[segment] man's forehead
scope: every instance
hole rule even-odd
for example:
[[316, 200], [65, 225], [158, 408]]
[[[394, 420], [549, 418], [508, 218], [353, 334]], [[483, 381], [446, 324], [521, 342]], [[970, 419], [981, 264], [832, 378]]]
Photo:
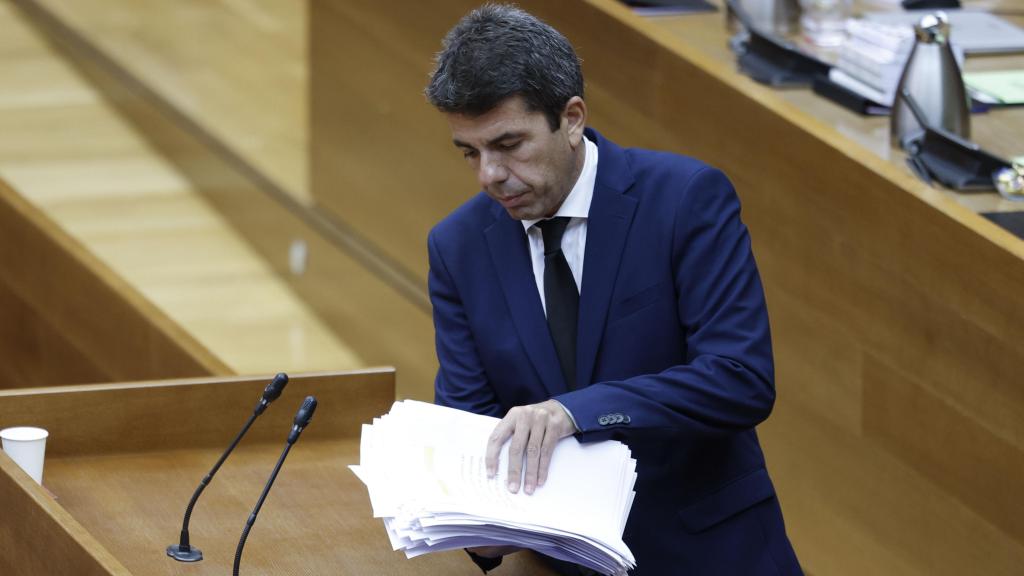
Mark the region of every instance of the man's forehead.
[[446, 116], [452, 131], [453, 139], [464, 143], [487, 142], [500, 138], [506, 134], [515, 134], [525, 132], [535, 128], [535, 125], [543, 125], [547, 122], [542, 113], [529, 110], [522, 102], [520, 98], [509, 98], [490, 110], [480, 115], [472, 115], [449, 112]]

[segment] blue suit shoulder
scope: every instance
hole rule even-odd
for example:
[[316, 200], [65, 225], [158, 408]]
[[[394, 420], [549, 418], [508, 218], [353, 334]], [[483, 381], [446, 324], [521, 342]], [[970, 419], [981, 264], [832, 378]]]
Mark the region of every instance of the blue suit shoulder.
[[462, 242], [475, 236], [481, 235], [486, 227], [493, 219], [494, 202], [483, 191], [478, 193], [455, 209], [432, 228], [429, 235], [431, 241], [447, 246], [450, 242]]
[[722, 184], [728, 184], [727, 188], [731, 189], [728, 179], [721, 170], [698, 159], [674, 153], [634, 148], [626, 148], [623, 152], [633, 176], [638, 184], [638, 192], [645, 193], [678, 194], [697, 181], [707, 184], [718, 184], [709, 188], [716, 189]]
[[614, 189], [621, 189], [638, 200], [663, 206], [679, 203], [683, 196], [692, 196], [687, 191], [696, 187], [703, 194], [710, 192], [713, 197], [715, 191], [732, 192], [732, 187], [725, 175], [718, 169], [694, 158], [675, 153], [638, 148], [625, 148], [606, 138], [596, 130], [588, 128], [585, 134], [598, 145], [599, 152], [598, 165], [598, 180]]
[[739, 223], [739, 199], [731, 183], [722, 171], [700, 160], [679, 154], [635, 148], [619, 148], [605, 140], [608, 153], [599, 157], [598, 172], [601, 180], [601, 170], [606, 158], [611, 161], [605, 165], [607, 182], [619, 182], [620, 186], [629, 181], [623, 193], [638, 202], [636, 218], [647, 226], [657, 226], [673, 237], [679, 238], [688, 231], [735, 217], [734, 223]]
[[666, 171], [671, 172], [678, 176], [685, 176], [692, 175], [704, 169], [715, 169], [714, 167], [698, 159], [677, 153], [639, 148], [621, 148], [629, 164], [635, 173], [641, 173]]

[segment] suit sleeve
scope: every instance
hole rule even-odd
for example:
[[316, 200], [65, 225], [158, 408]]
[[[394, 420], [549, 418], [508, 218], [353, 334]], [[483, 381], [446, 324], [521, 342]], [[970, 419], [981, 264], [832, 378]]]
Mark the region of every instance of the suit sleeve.
[[461, 298], [444, 261], [435, 232], [428, 236], [429, 265], [428, 286], [432, 306], [435, 329], [435, 344], [439, 367], [435, 381], [435, 403], [479, 414], [499, 417], [503, 416], [503, 411], [489, 382], [478, 353]]
[[684, 362], [657, 373], [640, 375], [622, 380], [601, 382], [555, 397], [574, 415], [583, 442], [655, 431], [675, 431], [705, 435], [722, 435], [752, 428], [769, 416], [775, 400], [773, 365], [769, 325], [763, 290], [751, 250], [749, 235], [740, 218], [740, 204], [732, 186], [722, 172], [706, 167], [697, 172], [681, 189], [673, 221], [671, 262], [677, 300], [678, 318], [685, 340]]

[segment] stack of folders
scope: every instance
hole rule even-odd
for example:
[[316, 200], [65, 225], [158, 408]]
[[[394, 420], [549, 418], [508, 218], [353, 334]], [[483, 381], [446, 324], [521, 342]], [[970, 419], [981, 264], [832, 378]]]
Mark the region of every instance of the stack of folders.
[[914, 32], [911, 27], [885, 24], [862, 20], [848, 20], [846, 24], [848, 38], [839, 51], [836, 65], [830, 70], [829, 79], [869, 100], [885, 106], [893, 106], [897, 86], [907, 59], [914, 44]]
[[488, 479], [484, 464], [487, 441], [499, 419], [409, 400], [396, 402], [389, 413], [362, 427], [359, 465], [349, 467], [367, 487], [374, 516], [382, 519], [394, 550], [402, 549], [409, 558], [432, 552], [481, 546], [516, 546], [582, 565], [605, 575], [625, 575], [636, 562], [621, 536], [633, 501], [636, 463], [626, 445], [616, 441], [581, 444], [572, 437], [563, 439], [555, 448], [546, 482], [531, 494], [509, 492], [506, 474], [508, 442], [502, 451], [498, 475]]

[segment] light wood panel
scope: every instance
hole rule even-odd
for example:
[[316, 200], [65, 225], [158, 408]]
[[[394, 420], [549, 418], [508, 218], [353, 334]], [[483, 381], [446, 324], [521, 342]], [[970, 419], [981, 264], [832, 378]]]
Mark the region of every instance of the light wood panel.
[[[0, 44], [0, 173], [55, 222], [223, 361], [233, 372], [254, 373], [277, 370], [345, 368], [363, 365], [363, 360], [332, 333], [193, 187], [185, 174], [167, 160], [104, 99], [102, 95], [27, 23], [19, 9], [0, 1], [0, 19], [4, 32]], [[275, 246], [278, 261], [287, 257], [287, 244]], [[105, 381], [107, 377], [93, 377], [89, 381]], [[147, 374], [149, 378], [176, 374]], [[54, 358], [59, 350], [46, 350]]]
[[[0, 391], [0, 427], [31, 425], [47, 429], [50, 433], [46, 451], [49, 456], [84, 456], [100, 453], [226, 447], [250, 414], [273, 375], [50, 387], [44, 388]], [[358, 437], [361, 425], [388, 411], [394, 400], [394, 369], [369, 369], [341, 374], [330, 372], [293, 375], [281, 398], [269, 407], [246, 437], [250, 443], [275, 442], [286, 437], [297, 409], [306, 395], [316, 395], [321, 405], [316, 414], [317, 425], [311, 428], [310, 438]]]
[[306, 3], [294, 0], [173, 0], [46, 0], [42, 2], [63, 21], [86, 33], [104, 53], [115, 54], [124, 68], [166, 97], [174, 106], [209, 129], [211, 133], [250, 163], [261, 167], [266, 175], [298, 200], [308, 204], [307, 74], [306, 57]]
[[1019, 443], [1004, 437], [994, 419], [981, 418], [948, 402], [944, 395], [930, 388], [927, 382], [877, 361], [865, 363], [864, 380], [864, 435], [869, 439], [931, 479], [939, 487], [952, 495], [1018, 543], [1024, 540], [1024, 504], [1018, 496], [1024, 461], [1024, 454]]
[[462, 157], [451, 143], [450, 131], [444, 118], [429, 105], [422, 93], [432, 69], [432, 56], [440, 47], [440, 39], [461, 15], [480, 3], [470, 0], [452, 0], [438, 3], [378, 2], [370, 0], [312, 2], [310, 15], [311, 187], [314, 198], [425, 283], [427, 268], [426, 239], [429, 228], [480, 189]]
[[905, 459], [859, 433], [837, 425], [821, 406], [807, 406], [793, 400], [792, 385], [787, 396], [781, 396], [775, 412], [760, 431], [768, 452], [768, 467], [780, 491], [788, 530], [806, 571], [812, 574], [886, 574], [927, 576], [937, 574], [1018, 574], [1022, 548], [1017, 540], [944, 489], [931, 474], [909, 466]]
[[0, 307], [4, 312], [3, 321], [0, 325], [0, 347], [3, 364], [0, 368], [0, 388], [18, 387], [71, 382], [93, 382], [106, 380], [106, 376], [100, 366], [68, 340], [62, 330], [52, 324], [32, 307], [31, 303], [18, 296], [6, 284], [0, 284]]
[[[567, 34], [583, 58], [591, 125], [618, 142], [691, 154], [722, 168], [738, 186], [766, 289], [775, 337], [779, 404], [760, 432], [797, 552], [808, 572], [826, 574], [1015, 574], [1024, 563], [1019, 501], [1008, 487], [1024, 482], [1024, 399], [1017, 384], [1024, 354], [1018, 338], [1024, 315], [1017, 292], [1024, 281], [1024, 243], [974, 213], [978, 209], [1014, 209], [989, 194], [968, 197], [924, 186], [902, 164], [901, 154], [889, 151], [886, 120], [859, 118], [805, 91], [775, 91], [738, 74], [727, 48], [722, 13], [645, 21], [612, 0], [519, 3]], [[436, 176], [388, 183], [383, 203], [365, 191], [391, 149], [370, 138], [357, 153], [359, 136], [381, 125], [437, 126], [436, 115], [411, 99], [427, 80], [416, 72], [439, 46], [438, 20], [453, 24], [466, 10], [466, 1], [434, 2], [431, 16], [390, 3], [340, 0], [313, 3], [312, 58], [314, 197], [333, 195], [335, 207], [361, 202], [367, 228], [378, 229], [371, 208], [379, 202], [421, 213], [420, 232], [371, 238], [406, 256], [405, 263], [421, 274], [422, 230], [465, 198], [475, 187], [454, 188], [455, 163], [440, 159], [448, 145], [445, 127], [423, 137], [421, 128], [404, 131], [401, 146], [424, 151], [408, 157], [406, 172]], [[977, 138], [1001, 154], [1021, 144], [1022, 110], [1003, 110], [976, 119]], [[371, 59], [375, 71], [355, 87], [346, 75], [360, 57]], [[329, 160], [343, 150], [379, 159], [341, 169]], [[352, 31], [370, 55], [364, 56], [340, 30]], [[432, 211], [419, 203], [423, 194], [435, 201]], [[331, 108], [332, 100], [355, 104]]]
[[130, 572], [97, 542], [95, 538], [30, 477], [19, 468], [6, 454], [0, 451], [0, 499], [4, 504], [4, 515], [0, 522], [0, 560], [0, 572], [10, 576], [38, 576], [72, 573], [83, 576], [129, 576]]
[[[429, 399], [436, 367], [428, 305], [421, 285], [368, 249], [365, 242], [331, 215], [301, 204], [207, 129], [141, 78], [133, 76], [115, 55], [105, 53], [102, 44], [75, 27], [79, 22], [64, 22], [43, 3], [24, 1], [19, 3], [37, 26], [51, 36], [71, 62], [102, 94], [187, 180], [237, 230], [278, 276], [299, 294], [354, 355], [337, 357], [338, 366], [394, 364], [399, 370], [399, 395]], [[288, 259], [289, 247], [298, 240], [308, 247], [308, 260], [302, 272], [293, 274]], [[201, 327], [229, 339], [234, 332], [223, 329], [235, 321], [213, 317]], [[280, 357], [271, 351], [260, 354], [269, 362]]]
[[[389, 410], [394, 394], [394, 372], [389, 370], [344, 374], [297, 375], [251, 430], [205, 491], [190, 520], [191, 542], [203, 550], [205, 559], [199, 564], [180, 564], [164, 556], [166, 546], [177, 541], [183, 509], [196, 484], [240, 427], [267, 380], [263, 379], [192, 380], [70, 387], [0, 392], [0, 427], [25, 417], [50, 429], [44, 484], [52, 496], [36, 485], [0, 453], [0, 491], [13, 484], [8, 492], [29, 515], [47, 513], [52, 521], [37, 536], [47, 547], [25, 547], [23, 534], [14, 530], [20, 518], [0, 515], [0, 535], [25, 554], [0, 556], [4, 574], [222, 574], [230, 570], [240, 532], [284, 444], [295, 409], [304, 395], [315, 394], [320, 403], [312, 422], [291, 451], [248, 540], [241, 567], [243, 573], [328, 574], [418, 574], [468, 575], [480, 573], [461, 550], [409, 560], [392, 550], [381, 521], [373, 519], [366, 490], [346, 466], [358, 462], [360, 425]], [[511, 574], [552, 574], [533, 555], [521, 554], [509, 558], [501, 572]], [[91, 416], [105, 413], [111, 421]]]
[[225, 374], [231, 372], [221, 361], [25, 200], [0, 180], [0, 267], [4, 272], [0, 296], [11, 313], [5, 316], [0, 387], [27, 386], [82, 382], [98, 379], [121, 380], [173, 375]]

